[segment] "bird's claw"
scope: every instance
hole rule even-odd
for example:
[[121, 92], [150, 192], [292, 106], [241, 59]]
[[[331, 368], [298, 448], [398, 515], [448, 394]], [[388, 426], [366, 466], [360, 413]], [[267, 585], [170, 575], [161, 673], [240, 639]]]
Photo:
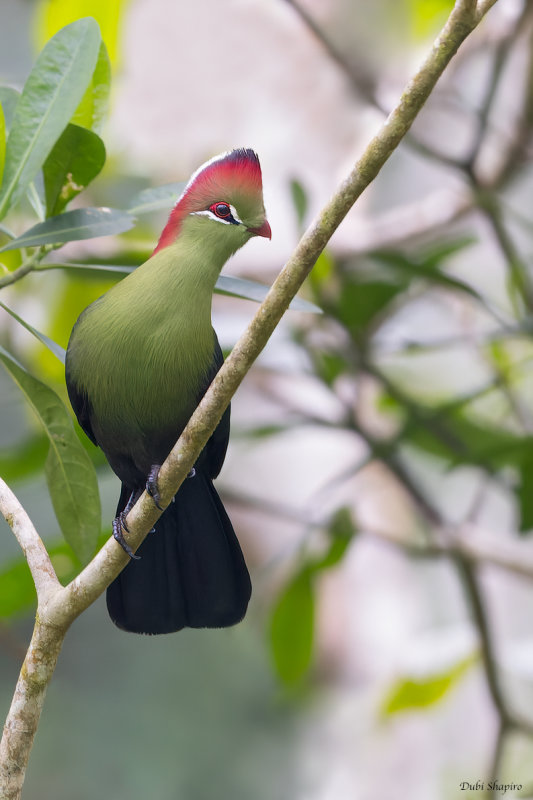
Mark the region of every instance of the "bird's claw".
[[164, 510], [160, 503], [160, 493], [159, 493], [157, 481], [160, 468], [160, 465], [153, 465], [148, 476], [146, 484], [146, 489], [147, 493], [151, 496], [156, 507], [160, 510]]
[[[160, 510], [164, 510], [160, 503], [160, 495], [158, 487], [158, 478], [160, 467], [160, 465], [153, 465], [148, 476], [146, 483], [146, 491], [151, 497], [156, 507]], [[193, 478], [197, 472], [194, 466], [185, 477], [189, 478]], [[170, 502], [174, 502], [174, 496]]]
[[112, 524], [113, 536], [130, 558], [135, 560], [139, 560], [140, 556], [136, 555], [130, 546], [129, 546], [124, 537], [123, 530], [129, 532], [126, 520], [127, 513], [124, 510], [117, 515]]

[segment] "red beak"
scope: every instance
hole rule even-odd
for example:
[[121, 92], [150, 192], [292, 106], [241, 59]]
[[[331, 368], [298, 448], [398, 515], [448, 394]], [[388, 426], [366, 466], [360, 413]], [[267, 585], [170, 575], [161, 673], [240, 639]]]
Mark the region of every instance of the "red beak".
[[248, 231], [253, 234], [259, 236], [270, 239], [272, 238], [271, 228], [268, 221], [266, 219], [261, 226], [257, 228], [248, 228]]

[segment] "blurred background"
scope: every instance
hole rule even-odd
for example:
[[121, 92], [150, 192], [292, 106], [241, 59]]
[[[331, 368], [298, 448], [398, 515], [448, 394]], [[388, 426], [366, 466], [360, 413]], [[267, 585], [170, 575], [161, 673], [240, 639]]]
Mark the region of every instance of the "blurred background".
[[[533, 550], [533, 492], [531, 135], [533, 122], [533, 2], [499, 0], [453, 61], [407, 138], [349, 215], [320, 258], [303, 292], [324, 314], [289, 312], [234, 400], [230, 449], [218, 484], [250, 565], [255, 593], [246, 620], [234, 629], [151, 638], [130, 636], [112, 627], [102, 597], [70, 630], [48, 696], [27, 775], [25, 797], [45, 800], [126, 799], [380, 800], [400, 795], [415, 800], [504, 796], [489, 780], [512, 785], [504, 797], [533, 797]], [[41, 47], [59, 27], [89, 14], [98, 19], [112, 62], [111, 107], [102, 135], [107, 151], [106, 167], [79, 203], [124, 208], [139, 189], [182, 180], [213, 154], [241, 145], [260, 153], [272, 241], [253, 241], [226, 267], [226, 272], [270, 284], [309, 223], [355, 162], [431, 46], [453, 4], [447, 0], [242, 0], [179, 2], [172, 0], [48, 1], [0, 0], [0, 84], [21, 88]], [[0, 471], [60, 560], [73, 561], [60, 538], [42, 472], [47, 447], [10, 376], [0, 370]], [[112, 284], [110, 279], [58, 270], [33, 274], [3, 291], [6, 304], [64, 346], [79, 312]], [[15, 539], [2, 521], [0, 593], [0, 706], [6, 714], [32, 625], [32, 595]], [[162, 211], [142, 218], [128, 234], [66, 245], [62, 258], [131, 265], [147, 258], [167, 217]], [[65, 398], [61, 366], [12, 319], [0, 311], [0, 339], [15, 355]], [[214, 296], [213, 319], [222, 347], [230, 350], [257, 307], [250, 301]], [[105, 533], [114, 514], [119, 483], [96, 451], [87, 445], [98, 469]], [[2, 260], [8, 270], [17, 267], [16, 252]]]

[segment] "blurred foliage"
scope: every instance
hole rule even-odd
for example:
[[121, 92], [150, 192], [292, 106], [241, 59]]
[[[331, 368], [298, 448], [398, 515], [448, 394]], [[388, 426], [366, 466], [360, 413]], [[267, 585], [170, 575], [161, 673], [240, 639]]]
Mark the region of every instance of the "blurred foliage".
[[477, 662], [477, 656], [469, 656], [443, 672], [418, 678], [401, 678], [392, 686], [384, 700], [381, 712], [386, 716], [390, 716], [399, 712], [412, 711], [418, 710], [432, 706], [442, 699], [460, 680], [471, 666]]
[[[128, 5], [129, 0], [40, 0], [37, 6], [37, 11], [35, 19], [35, 36], [38, 48], [42, 48], [50, 38], [62, 28], [77, 20], [87, 17], [92, 17], [98, 23], [105, 46], [101, 51], [108, 54], [112, 64], [115, 68], [120, 60], [120, 24], [121, 18]], [[83, 124], [76, 119], [77, 124]]]
[[[478, 166], [487, 130], [485, 126], [502, 80], [504, 58], [524, 19], [519, 17], [510, 40], [487, 56], [489, 81], [475, 112], [460, 105], [463, 115], [474, 117], [473, 129], [478, 130], [465, 154], [454, 159], [412, 137], [405, 146], [425, 160], [461, 175], [473, 191], [471, 207], [457, 220], [414, 228], [411, 234], [396, 230], [392, 246], [347, 249], [341, 254], [329, 250], [321, 254], [308, 279], [308, 297], [325, 312], [322, 317], [303, 321], [293, 329], [293, 339], [308, 365], [308, 373], [339, 408], [337, 422], [280, 399], [293, 420], [287, 424], [339, 429], [360, 439], [370, 453], [361, 463], [359, 454], [330, 489], [338, 493], [342, 483], [373, 463], [380, 462], [404, 489], [424, 527], [454, 518], [454, 509], [442, 509], [441, 501], [416, 476], [423, 464], [445, 475], [468, 467], [482, 489], [473, 494], [469, 513], [476, 515], [488, 486], [497, 487], [513, 505], [517, 532], [525, 536], [533, 531], [533, 414], [527, 376], [533, 353], [530, 340], [533, 305], [530, 270], [514, 239], [515, 222], [500, 198], [504, 188], [509, 197], [517, 165], [525, 156], [523, 143], [531, 134], [531, 117], [525, 114], [517, 119], [516, 149], [506, 152], [507, 161], [489, 180]], [[316, 654], [315, 608], [319, 600], [312, 564], [304, 553], [280, 592], [271, 619], [270, 636], [274, 664], [282, 680], [290, 687], [309, 679]], [[383, 704], [385, 714], [427, 707], [443, 697], [462, 678], [473, 659], [468, 659], [426, 678], [406, 675], [393, 686]], [[476, 212], [492, 234], [491, 266], [503, 253], [506, 295], [496, 297], [472, 266], [480, 259], [480, 229]], [[442, 23], [454, 2], [407, 0], [415, 38], [425, 38]], [[454, 354], [460, 364], [466, 354], [480, 367], [476, 386], [460, 390], [453, 386], [471, 383], [464, 376], [454, 381], [453, 370], [440, 373], [439, 363], [449, 363]], [[304, 182], [294, 177], [288, 186], [299, 232], [303, 230], [311, 203]], [[435, 332], [427, 309], [425, 327], [408, 325], [410, 315], [431, 307], [449, 310], [450, 324], [445, 325], [441, 314]], [[334, 56], [358, 88], [364, 84], [338, 51]], [[254, 431], [257, 436], [278, 435], [284, 426], [263, 424]], [[530, 108], [532, 86], [528, 84], [523, 100], [526, 109]], [[372, 385], [372, 401], [366, 400], [361, 388]], [[417, 333], [401, 337], [399, 330], [417, 328]], [[532, 64], [531, 41], [527, 40], [527, 57]], [[459, 309], [468, 323], [461, 325]], [[416, 212], [425, 216], [422, 202]]]
[[425, 39], [430, 35], [436, 32], [444, 23], [454, 4], [453, 0], [407, 0], [410, 7], [413, 33], [416, 39]]
[[355, 533], [355, 528], [348, 508], [340, 508], [334, 515], [325, 529], [329, 545], [323, 555], [301, 556], [298, 568], [279, 596], [273, 608], [270, 623], [270, 639], [273, 658], [276, 670], [281, 680], [288, 689], [298, 686], [308, 673], [313, 657], [314, 625], [315, 621], [315, 583], [320, 574], [340, 563]]

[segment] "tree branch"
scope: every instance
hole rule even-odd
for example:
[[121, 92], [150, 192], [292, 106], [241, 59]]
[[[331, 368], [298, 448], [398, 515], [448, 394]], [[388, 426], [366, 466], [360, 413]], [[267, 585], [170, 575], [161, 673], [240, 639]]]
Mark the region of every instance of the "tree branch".
[[34, 526], [26, 512], [14, 494], [0, 477], [0, 512], [12, 530], [21, 548], [28, 563], [35, 585], [39, 602], [43, 602], [50, 594], [61, 587], [46, 549]]

